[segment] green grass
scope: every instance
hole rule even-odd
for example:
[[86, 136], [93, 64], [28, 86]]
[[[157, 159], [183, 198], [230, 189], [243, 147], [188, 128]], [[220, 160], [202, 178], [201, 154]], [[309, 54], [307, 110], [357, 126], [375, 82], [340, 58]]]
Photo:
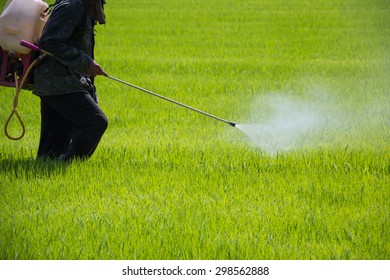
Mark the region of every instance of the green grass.
[[[224, 124], [103, 78], [97, 78], [101, 106], [109, 118], [109, 127], [93, 157], [87, 162], [75, 162], [69, 165], [34, 161], [39, 138], [39, 99], [26, 90], [21, 93], [19, 111], [27, 127], [26, 137], [15, 143], [0, 134], [0, 259], [390, 259], [389, 127], [390, 3], [384, 0], [368, 1], [250, 1], [123, 1], [109, 1], [106, 7], [107, 25], [97, 27], [96, 61], [112, 75], [213, 114], [240, 123], [258, 121], [256, 114], [268, 114], [270, 109], [263, 97], [275, 94], [306, 101], [321, 93], [317, 103], [323, 103], [334, 128], [324, 127], [319, 133], [306, 135], [309, 143], [296, 149], [271, 154], [250, 142], [243, 133]], [[0, 87], [0, 120], [5, 121], [11, 111], [13, 89]], [[16, 135], [19, 127], [14, 121], [9, 128]]]

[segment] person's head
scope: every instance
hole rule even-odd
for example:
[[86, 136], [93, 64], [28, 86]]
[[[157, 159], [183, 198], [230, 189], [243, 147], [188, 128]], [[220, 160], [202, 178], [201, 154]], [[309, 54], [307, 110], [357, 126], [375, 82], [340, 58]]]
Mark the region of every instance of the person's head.
[[92, 20], [93, 20], [99, 23], [100, 24], [104, 24], [106, 23], [104, 11], [104, 4], [106, 4], [106, 0], [87, 0], [87, 5], [88, 13]]

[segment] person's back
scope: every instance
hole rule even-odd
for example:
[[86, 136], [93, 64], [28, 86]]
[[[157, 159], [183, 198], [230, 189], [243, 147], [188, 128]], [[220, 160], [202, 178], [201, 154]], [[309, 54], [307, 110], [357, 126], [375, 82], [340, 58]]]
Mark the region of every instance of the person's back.
[[52, 12], [44, 29], [41, 37], [38, 42], [38, 46], [42, 49], [52, 54], [54, 57], [47, 57], [41, 62], [34, 75], [34, 94], [41, 96], [60, 94], [64, 94], [83, 91], [90, 91], [90, 88], [86, 87], [85, 80], [89, 66], [93, 60], [94, 37], [93, 33], [94, 23], [87, 12], [86, 4], [86, 0], [58, 0], [55, 4]]

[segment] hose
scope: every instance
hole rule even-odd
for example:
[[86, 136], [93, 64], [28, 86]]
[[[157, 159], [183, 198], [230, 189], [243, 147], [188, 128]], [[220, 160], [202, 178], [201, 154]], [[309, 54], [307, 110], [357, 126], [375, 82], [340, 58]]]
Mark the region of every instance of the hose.
[[[30, 65], [26, 71], [20, 84], [19, 86], [17, 73], [16, 71], [14, 72], [15, 84], [15, 95], [13, 101], [13, 107], [12, 111], [7, 119], [5, 123], [4, 130], [5, 136], [11, 140], [18, 140], [22, 139], [25, 134], [26, 129], [24, 124], [18, 112], [17, 111], [19, 96], [20, 91], [33, 67], [34, 67], [38, 60], [38, 59], [34, 61], [30, 64]], [[14, 115], [15, 115], [22, 129], [21, 134], [18, 136], [11, 136], [8, 130], [8, 126], [11, 120]]]

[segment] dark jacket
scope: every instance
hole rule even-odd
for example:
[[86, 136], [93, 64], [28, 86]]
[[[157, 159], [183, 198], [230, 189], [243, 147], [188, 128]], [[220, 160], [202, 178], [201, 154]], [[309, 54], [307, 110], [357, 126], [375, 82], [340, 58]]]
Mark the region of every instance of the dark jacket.
[[42, 49], [54, 55], [53, 56], [44, 58], [38, 65], [34, 73], [34, 88], [33, 93], [39, 96], [58, 95], [79, 92], [86, 92], [91, 91], [92, 86], [85, 83], [87, 77], [86, 72], [93, 60], [94, 38], [94, 23], [87, 14], [86, 4], [86, 0], [57, 0], [42, 33], [42, 35], [38, 42], [38, 46]]

